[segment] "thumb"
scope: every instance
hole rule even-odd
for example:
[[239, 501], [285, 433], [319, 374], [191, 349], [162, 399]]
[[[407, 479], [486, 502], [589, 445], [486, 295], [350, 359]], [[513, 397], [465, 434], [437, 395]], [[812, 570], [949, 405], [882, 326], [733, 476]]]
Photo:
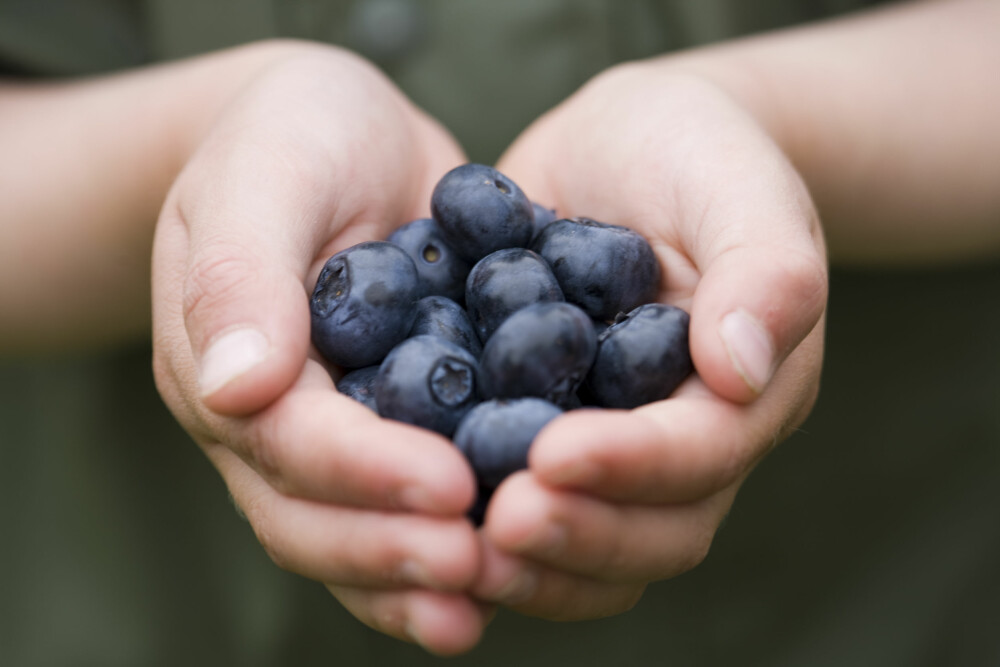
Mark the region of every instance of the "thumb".
[[302, 169], [284, 168], [285, 162], [266, 158], [277, 153], [249, 143], [230, 161], [196, 166], [183, 175], [159, 224], [164, 227], [154, 259], [161, 272], [174, 276], [165, 290], [164, 325], [170, 332], [167, 354], [187, 369], [183, 382], [189, 395], [196, 393], [202, 405], [217, 413], [236, 417], [258, 411], [278, 398], [300, 375], [310, 347], [308, 295], [304, 282], [316, 250], [325, 241], [329, 212], [335, 208], [333, 188], [322, 188]]
[[762, 392], [781, 363], [819, 322], [825, 308], [827, 292], [827, 271], [821, 250], [813, 246], [797, 248], [767, 245], [762, 247], [738, 247], [725, 251], [710, 262], [696, 288], [691, 309], [690, 342], [693, 360], [700, 377], [717, 394], [736, 402], [749, 402]]
[[306, 360], [309, 338], [308, 304], [302, 281], [297, 272], [286, 268], [287, 260], [276, 256], [273, 248], [263, 244], [253, 245], [245, 235], [238, 243], [212, 243], [197, 249], [184, 281], [183, 300], [184, 321], [197, 367], [198, 390], [205, 406], [218, 413], [230, 415], [248, 414], [264, 407], [281, 395], [297, 378]]

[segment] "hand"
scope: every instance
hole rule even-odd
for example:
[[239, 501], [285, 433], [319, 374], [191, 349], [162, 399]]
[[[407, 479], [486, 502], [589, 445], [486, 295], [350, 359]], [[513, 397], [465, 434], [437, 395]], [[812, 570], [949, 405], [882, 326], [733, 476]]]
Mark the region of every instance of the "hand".
[[464, 514], [474, 495], [470, 469], [447, 441], [425, 430], [387, 421], [335, 391], [329, 372], [310, 355], [308, 296], [325, 259], [358, 241], [385, 237], [393, 226], [428, 213], [431, 188], [441, 175], [464, 158], [450, 137], [409, 102], [373, 66], [339, 50], [304, 45], [291, 56], [267, 68], [231, 102], [197, 146], [168, 196], [156, 230], [153, 281], [155, 376], [165, 402], [215, 465], [267, 552], [283, 568], [323, 582], [363, 622], [390, 635], [419, 641], [432, 652], [449, 653], [465, 650], [477, 642], [490, 611], [461, 592], [474, 581], [479, 563], [477, 539]]
[[473, 591], [483, 599], [503, 603], [521, 612], [556, 619], [586, 619], [625, 611], [639, 599], [647, 583], [683, 573], [704, 559], [716, 531], [750, 469], [805, 418], [817, 395], [827, 286], [825, 251], [817, 216], [804, 185], [783, 154], [752, 116], [719, 88], [696, 76], [672, 73], [659, 62], [622, 66], [606, 72], [529, 128], [509, 150], [499, 166], [535, 200], [565, 216], [580, 215], [632, 227], [649, 239], [664, 268], [661, 299], [691, 312], [691, 349], [697, 372], [670, 398], [632, 411], [576, 412], [559, 417], [540, 433], [529, 456], [529, 469], [510, 478], [496, 491], [482, 530], [484, 568]]

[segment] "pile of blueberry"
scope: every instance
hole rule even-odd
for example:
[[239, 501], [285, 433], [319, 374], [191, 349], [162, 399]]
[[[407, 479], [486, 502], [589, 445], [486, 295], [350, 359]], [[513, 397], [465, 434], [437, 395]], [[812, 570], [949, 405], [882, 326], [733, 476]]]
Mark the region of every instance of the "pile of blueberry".
[[467, 163], [448, 172], [435, 187], [431, 202], [432, 218], [415, 220], [397, 229], [386, 241], [364, 242], [337, 253], [325, 263], [310, 300], [313, 344], [328, 361], [350, 371], [336, 384], [339, 391], [366, 404], [382, 416], [430, 429], [454, 440], [477, 474], [481, 494], [473, 518], [479, 518], [491, 493], [507, 475], [526, 466], [528, 448], [540, 429], [563, 411], [585, 406], [627, 409], [665, 398], [693, 371], [688, 345], [688, 313], [657, 301], [662, 271], [649, 243], [633, 230], [584, 218], [556, 219], [555, 212], [531, 202], [514, 182], [490, 166]]

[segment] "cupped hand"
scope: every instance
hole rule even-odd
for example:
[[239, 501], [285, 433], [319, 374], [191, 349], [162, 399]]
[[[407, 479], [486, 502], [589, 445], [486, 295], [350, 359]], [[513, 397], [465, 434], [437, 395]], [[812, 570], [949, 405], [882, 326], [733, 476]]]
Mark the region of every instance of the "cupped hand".
[[654, 61], [621, 66], [605, 72], [529, 128], [506, 153], [499, 166], [535, 200], [565, 216], [584, 216], [637, 229], [651, 242], [664, 270], [660, 298], [691, 312], [690, 341], [696, 372], [670, 398], [630, 411], [578, 411], [561, 416], [539, 433], [529, 457], [529, 469], [506, 480], [493, 497], [482, 533], [484, 567], [473, 591], [482, 599], [502, 603], [524, 613], [555, 619], [583, 619], [618, 613], [634, 605], [648, 583], [682, 573], [702, 561], [743, 480], [762, 457], [804, 420], [818, 393], [827, 284], [825, 251], [817, 216], [805, 186], [781, 150], [751, 114], [721, 88], [696, 75], [681, 73]]
[[478, 640], [490, 610], [463, 593], [477, 575], [480, 558], [476, 535], [463, 514], [474, 498], [474, 480], [458, 452], [444, 439], [420, 429], [379, 419], [373, 412], [336, 392], [329, 371], [310, 355], [308, 297], [323, 262], [335, 252], [363, 240], [384, 238], [394, 226], [427, 214], [433, 184], [464, 157], [449, 135], [417, 109], [376, 69], [356, 56], [327, 47], [303, 46], [265, 69], [235, 97], [200, 140], [169, 194], [158, 223], [153, 257], [154, 369], [158, 387], [170, 409], [211, 459], [269, 555], [282, 567], [325, 583], [354, 615], [383, 633], [420, 642], [431, 651], [448, 654], [468, 649]]

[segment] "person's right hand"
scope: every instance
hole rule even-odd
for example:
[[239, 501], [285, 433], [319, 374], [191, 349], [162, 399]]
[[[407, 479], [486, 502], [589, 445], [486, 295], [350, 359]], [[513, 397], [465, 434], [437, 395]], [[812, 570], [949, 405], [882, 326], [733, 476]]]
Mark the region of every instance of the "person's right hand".
[[432, 652], [447, 654], [466, 650], [478, 641], [490, 611], [461, 592], [474, 582], [479, 564], [477, 538], [464, 514], [475, 496], [472, 473], [455, 448], [434, 433], [384, 419], [335, 391], [329, 371], [310, 354], [308, 297], [322, 264], [333, 253], [361, 241], [385, 238], [394, 226], [428, 214], [431, 188], [445, 171], [463, 161], [463, 155], [449, 135], [414, 106], [376, 69], [357, 57], [335, 49], [302, 44], [260, 74], [233, 99], [196, 146], [170, 192], [158, 222], [153, 256], [154, 362], [156, 382], [167, 405], [212, 461], [269, 555], [283, 568], [323, 582], [358, 619], [389, 635], [416, 641]]

